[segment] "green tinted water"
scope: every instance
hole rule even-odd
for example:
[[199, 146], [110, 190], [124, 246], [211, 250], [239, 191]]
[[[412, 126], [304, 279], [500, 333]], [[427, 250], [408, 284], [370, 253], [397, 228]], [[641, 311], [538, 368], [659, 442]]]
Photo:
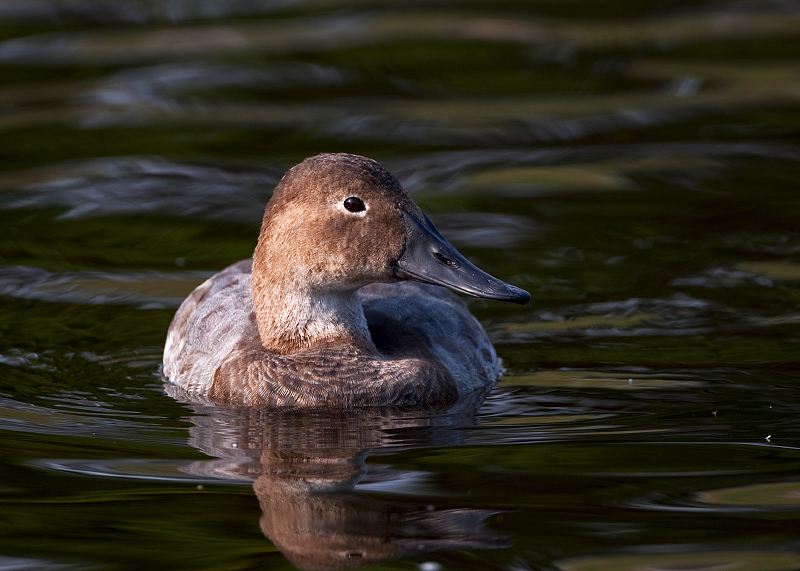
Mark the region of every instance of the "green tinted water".
[[[288, 569], [370, 565], [390, 569], [535, 569], [568, 571], [654, 569], [772, 571], [800, 569], [800, 357], [800, 66], [800, 9], [794, 2], [275, 2], [259, 0], [229, 2], [1, 0], [0, 19], [0, 567], [7, 569]], [[180, 300], [208, 275], [252, 253], [264, 202], [286, 167], [323, 150], [353, 152], [377, 158], [394, 173], [452, 243], [487, 271], [532, 292], [527, 307], [467, 299], [491, 335], [508, 372], [479, 409], [425, 414], [311, 415], [218, 409], [180, 403], [165, 392], [158, 373], [166, 328]]]

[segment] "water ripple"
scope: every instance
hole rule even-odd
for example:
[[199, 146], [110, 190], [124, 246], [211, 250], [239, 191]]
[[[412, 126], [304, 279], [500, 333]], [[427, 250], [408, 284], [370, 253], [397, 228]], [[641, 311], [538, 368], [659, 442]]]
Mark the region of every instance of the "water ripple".
[[26, 186], [18, 190], [0, 194], [0, 209], [24, 209], [57, 207], [66, 209], [58, 218], [71, 219], [126, 214], [157, 213], [180, 216], [252, 222], [260, 220], [266, 198], [282, 174], [282, 169], [258, 172], [231, 172], [216, 168], [175, 163], [158, 157], [107, 157], [61, 167], [41, 174], [51, 179]]
[[531, 219], [527, 217], [516, 215], [483, 212], [481, 213], [450, 213], [432, 214], [431, 218], [442, 233], [447, 236], [448, 240], [460, 246], [466, 246], [497, 249], [515, 247], [525, 241], [541, 235], [545, 230]]
[[144, 309], [174, 308], [179, 306], [185, 297], [200, 283], [211, 276], [213, 272], [159, 272], [155, 271], [139, 272], [98, 272], [94, 271], [72, 272], [50, 272], [40, 268], [21, 266], [0, 267], [0, 295], [58, 303], [70, 303], [100, 305], [109, 304], [132, 304]]
[[[37, 468], [82, 475], [142, 480], [162, 482], [209, 483], [219, 483], [220, 479], [208, 477], [201, 477], [183, 470], [190, 462], [177, 460], [126, 458], [124, 459], [42, 459], [30, 461], [29, 465]], [[242, 479], [237, 483], [251, 483], [246, 479]], [[231, 478], [225, 478], [226, 482], [232, 482]]]
[[258, 87], [264, 89], [278, 89], [317, 86], [341, 85], [349, 80], [348, 74], [335, 68], [306, 63], [292, 63], [274, 64], [266, 68], [245, 67], [197, 62], [174, 63], [124, 70], [104, 79], [101, 85], [81, 95], [82, 100], [99, 105], [119, 106], [130, 105], [153, 105], [168, 110], [178, 110], [182, 106], [176, 95], [181, 92], [218, 87]]
[[718, 303], [677, 294], [671, 299], [656, 299], [634, 298], [620, 301], [574, 305], [561, 308], [546, 309], [534, 312], [526, 322], [511, 322], [495, 325], [490, 332], [495, 342], [509, 342], [561, 335], [595, 337], [607, 336], [616, 337], [650, 335], [694, 335], [707, 332], [718, 326], [721, 320], [729, 319], [736, 314], [732, 309]]
[[[790, 145], [751, 143], [656, 143], [633, 145], [587, 145], [579, 147], [550, 147], [546, 149], [490, 149], [439, 152], [388, 159], [384, 162], [410, 192], [441, 193], [490, 192], [497, 194], [504, 181], [493, 180], [491, 189], [484, 184], [476, 184], [476, 176], [507, 170], [564, 167], [572, 170], [568, 173], [574, 179], [574, 169], [603, 165], [610, 176], [619, 176], [631, 169], [639, 171], [646, 167], [652, 170], [681, 168], [686, 166], [685, 157], [692, 157], [693, 164], [703, 157], [718, 159], [742, 157], [760, 157], [800, 161], [800, 148]], [[720, 162], [717, 167], [725, 166]]]
[[5, 556], [0, 556], [0, 568], [4, 571], [61, 571], [102, 569], [102, 565], [92, 565], [85, 562], [77, 563], [71, 563], [39, 558], [25, 558]]
[[563, 559], [555, 563], [560, 571], [614, 571], [669, 570], [717, 571], [738, 569], [744, 571], [788, 571], [797, 568], [800, 563], [800, 554], [780, 548], [774, 549], [733, 550], [722, 544], [717, 550], [709, 551], [707, 547], [653, 545], [644, 553], [600, 555]]
[[132, 0], [3, 0], [0, 4], [0, 18], [7, 21], [36, 19], [48, 21], [78, 20], [90, 22], [113, 23], [121, 22], [130, 23], [144, 23], [150, 21], [163, 21], [180, 22], [190, 20], [223, 18], [268, 13], [299, 3], [298, 0], [228, 0], [221, 2], [214, 0], [160, 0], [144, 2]]
[[669, 284], [675, 287], [701, 287], [708, 288], [731, 287], [745, 287], [749, 286], [772, 287], [774, 282], [767, 278], [756, 275], [750, 272], [742, 271], [730, 270], [723, 268], [713, 268], [695, 276], [675, 279]]
[[[0, 396], [0, 430], [5, 431], [63, 436], [67, 435], [97, 438], [110, 438], [134, 441], [141, 441], [143, 434], [153, 435], [159, 433], [163, 437], [163, 428], [142, 421], [110, 417], [99, 413], [99, 409], [91, 415], [60, 411], [54, 409], [21, 402], [6, 398]], [[178, 439], [168, 438], [173, 443], [178, 443]]]

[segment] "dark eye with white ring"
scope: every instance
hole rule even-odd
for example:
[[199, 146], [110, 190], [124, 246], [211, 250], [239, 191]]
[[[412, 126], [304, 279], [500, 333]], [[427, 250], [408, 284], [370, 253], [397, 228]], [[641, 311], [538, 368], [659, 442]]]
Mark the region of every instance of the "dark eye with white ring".
[[366, 209], [365, 205], [361, 199], [357, 197], [352, 196], [344, 200], [343, 204], [344, 208], [350, 212], [356, 213], [357, 212], [361, 212]]

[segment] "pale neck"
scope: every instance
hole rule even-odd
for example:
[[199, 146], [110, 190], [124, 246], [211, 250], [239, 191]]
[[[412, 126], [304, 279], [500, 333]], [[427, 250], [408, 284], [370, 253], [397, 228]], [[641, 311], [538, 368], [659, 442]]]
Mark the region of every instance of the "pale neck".
[[289, 354], [319, 346], [349, 345], [370, 352], [377, 352], [370, 335], [357, 290], [326, 292], [312, 292], [286, 280], [259, 280], [260, 276], [253, 273], [253, 297], [255, 313], [262, 344], [269, 351], [281, 354]]

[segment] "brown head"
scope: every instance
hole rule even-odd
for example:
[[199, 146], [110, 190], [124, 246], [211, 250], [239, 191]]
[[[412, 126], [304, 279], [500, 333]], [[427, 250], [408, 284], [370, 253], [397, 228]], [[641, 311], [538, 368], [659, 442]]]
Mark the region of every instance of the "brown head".
[[288, 171], [277, 186], [265, 210], [259, 241], [254, 257], [256, 265], [266, 264], [312, 289], [339, 290], [357, 289], [367, 283], [393, 281], [390, 263], [399, 257], [404, 247], [406, 230], [401, 211], [420, 211], [398, 182], [377, 162], [360, 156], [344, 154], [324, 154], [309, 158]]
[[288, 171], [277, 186], [266, 208], [253, 262], [253, 299], [262, 342], [267, 349], [282, 353], [290, 353], [319, 342], [343, 342], [371, 346], [366, 325], [356, 294], [357, 289], [370, 283], [408, 279], [441, 285], [475, 296], [524, 303], [530, 298], [527, 293], [490, 276], [473, 265], [445, 240], [392, 175], [377, 162], [364, 157], [346, 154], [322, 154], [305, 160]]

